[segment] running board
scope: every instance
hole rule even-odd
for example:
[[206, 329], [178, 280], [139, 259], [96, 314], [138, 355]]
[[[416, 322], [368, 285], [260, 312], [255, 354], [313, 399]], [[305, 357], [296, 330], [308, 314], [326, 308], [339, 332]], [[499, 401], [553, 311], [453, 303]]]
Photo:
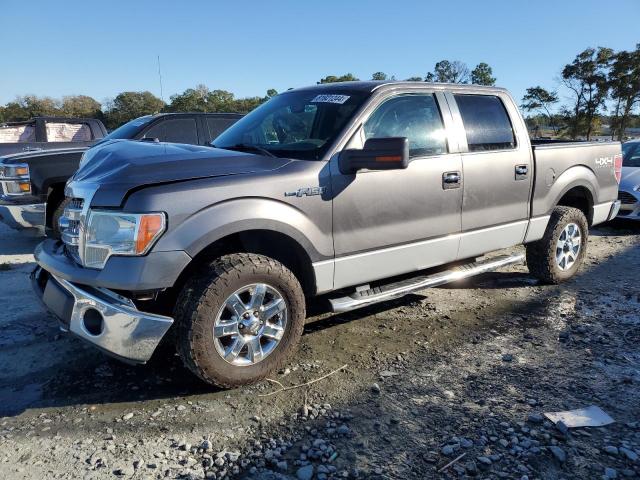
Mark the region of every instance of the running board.
[[330, 300], [332, 311], [337, 313], [344, 312], [368, 306], [377, 303], [401, 297], [412, 292], [449, 283], [498, 269], [508, 265], [522, 263], [525, 257], [524, 253], [510, 256], [505, 255], [494, 257], [476, 262], [462, 265], [442, 272], [410, 278], [393, 283], [355, 292], [351, 295]]

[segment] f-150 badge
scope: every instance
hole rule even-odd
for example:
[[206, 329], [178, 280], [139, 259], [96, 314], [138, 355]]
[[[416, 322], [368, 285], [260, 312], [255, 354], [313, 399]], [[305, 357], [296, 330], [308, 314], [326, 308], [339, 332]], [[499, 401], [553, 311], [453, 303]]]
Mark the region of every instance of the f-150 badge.
[[310, 196], [321, 195], [325, 192], [325, 187], [307, 187], [303, 188], [299, 188], [297, 191], [285, 192], [285, 197], [297, 197]]

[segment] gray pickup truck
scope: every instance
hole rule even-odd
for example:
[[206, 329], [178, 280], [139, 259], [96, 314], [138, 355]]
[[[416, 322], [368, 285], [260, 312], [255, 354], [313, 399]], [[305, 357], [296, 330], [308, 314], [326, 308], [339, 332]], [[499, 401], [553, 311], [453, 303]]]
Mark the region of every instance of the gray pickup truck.
[[194, 146], [114, 141], [95, 151], [90, 162], [74, 175], [65, 189], [70, 202], [61, 219], [62, 241], [47, 239], [36, 248], [37, 267], [32, 277], [35, 289], [65, 329], [126, 362], [145, 363], [163, 338], [175, 344], [185, 364], [204, 381], [226, 387], [256, 382], [283, 365], [295, 350], [305, 323], [306, 300], [322, 294], [336, 313], [358, 308], [526, 260], [524, 255], [482, 255], [524, 243], [529, 271], [543, 282], [556, 283], [572, 278], [584, 259], [590, 226], [612, 219], [618, 212], [617, 192], [622, 160], [620, 143], [563, 143], [532, 146], [523, 121], [511, 96], [504, 89], [450, 84], [357, 82], [314, 86], [281, 93], [249, 114], [214, 140], [215, 149]]

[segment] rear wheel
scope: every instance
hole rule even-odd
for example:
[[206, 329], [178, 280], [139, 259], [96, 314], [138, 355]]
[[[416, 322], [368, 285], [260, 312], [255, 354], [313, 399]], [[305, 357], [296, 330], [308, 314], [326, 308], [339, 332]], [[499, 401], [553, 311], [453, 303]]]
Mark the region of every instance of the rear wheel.
[[583, 261], [585, 256], [588, 236], [588, 223], [582, 211], [576, 208], [560, 206], [553, 211], [543, 238], [537, 241], [526, 245], [526, 254], [529, 271], [535, 276], [546, 283], [557, 284], [569, 279], [575, 275]]
[[305, 305], [303, 291], [296, 277], [285, 267], [271, 258], [259, 255], [241, 253], [224, 256], [216, 260], [186, 285], [177, 302], [176, 312], [178, 352], [188, 368], [206, 382], [224, 387], [232, 387], [256, 382], [282, 366], [295, 349], [301, 337], [305, 318]]

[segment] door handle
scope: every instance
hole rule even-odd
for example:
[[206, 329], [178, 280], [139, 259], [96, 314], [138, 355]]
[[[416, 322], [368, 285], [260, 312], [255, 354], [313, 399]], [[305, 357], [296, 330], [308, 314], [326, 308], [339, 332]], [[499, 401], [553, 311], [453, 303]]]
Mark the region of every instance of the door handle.
[[523, 179], [527, 176], [528, 172], [528, 166], [526, 165], [516, 165], [515, 168], [515, 179], [518, 180]]
[[444, 172], [442, 177], [442, 181], [443, 189], [448, 189], [459, 188], [461, 184], [461, 174], [458, 170], [453, 172]]

